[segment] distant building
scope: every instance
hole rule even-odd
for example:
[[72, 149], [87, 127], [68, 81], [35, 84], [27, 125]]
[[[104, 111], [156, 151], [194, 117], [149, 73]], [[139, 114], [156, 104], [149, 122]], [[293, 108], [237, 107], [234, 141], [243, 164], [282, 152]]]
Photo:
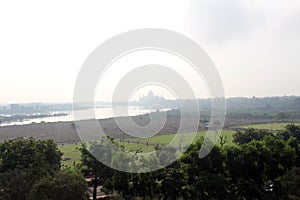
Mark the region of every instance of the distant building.
[[204, 126], [207, 130], [208, 129], [213, 125], [210, 123], [205, 123]]
[[152, 106], [156, 104], [160, 105], [164, 105], [166, 101], [165, 98], [155, 95], [154, 94], [152, 91], [149, 91], [147, 95], [140, 98], [139, 100], [139, 104], [143, 106]]

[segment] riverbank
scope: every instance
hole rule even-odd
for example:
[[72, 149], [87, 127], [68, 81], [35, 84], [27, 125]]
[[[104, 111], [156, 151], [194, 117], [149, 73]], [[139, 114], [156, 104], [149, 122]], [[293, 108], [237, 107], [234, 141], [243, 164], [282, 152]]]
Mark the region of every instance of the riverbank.
[[[76, 130], [75, 125], [73, 121], [66, 122], [59, 122], [37, 123], [25, 125], [21, 125], [7, 126], [0, 127], [0, 142], [5, 140], [14, 138], [19, 137], [32, 137], [36, 139], [43, 140], [51, 139], [58, 143], [74, 143], [80, 141], [80, 138]], [[163, 127], [158, 134], [169, 134], [176, 133], [180, 124], [181, 117], [176, 110], [167, 112], [167, 119]], [[115, 138], [123, 138], [122, 131], [118, 126], [113, 118], [106, 119], [102, 119], [98, 120], [102, 128], [106, 135]], [[268, 120], [242, 120], [244, 119], [237, 120], [231, 119], [227, 119], [225, 123], [224, 129], [227, 129], [231, 127], [245, 125], [249, 124], [264, 123], [269, 123], [273, 121]], [[141, 126], [145, 126], [150, 123], [150, 119], [148, 114], [143, 114], [145, 115], [140, 115], [131, 117], [133, 121], [137, 124]], [[88, 131], [92, 133], [96, 133], [100, 131], [95, 128], [89, 127], [90, 120], [85, 120], [80, 122], [90, 129]], [[184, 132], [191, 132], [190, 130], [191, 124], [193, 120], [188, 121], [181, 125]], [[204, 125], [200, 123], [198, 129], [198, 131], [206, 130], [205, 129]], [[128, 117], [118, 117], [125, 119]], [[125, 135], [126, 138], [131, 136]]]
[[[72, 120], [68, 122], [58, 122], [38, 123], [23, 125], [6, 126], [0, 127], [0, 142], [6, 140], [18, 137], [32, 137], [39, 140], [44, 140], [51, 139], [58, 143], [74, 143], [80, 141], [78, 134], [75, 127], [76, 126]], [[109, 118], [107, 119], [102, 119], [98, 120], [102, 128], [106, 135], [112, 137], [117, 138], [121, 137], [122, 132], [115, 122], [114, 118]], [[175, 133], [179, 127], [180, 121], [180, 116], [168, 116], [165, 124], [163, 128], [159, 133]], [[132, 120], [136, 123], [143, 126], [149, 124], [150, 120], [148, 113], [143, 115], [133, 116]], [[98, 129], [88, 126], [91, 120], [84, 120], [80, 122], [83, 127], [86, 123], [86, 127], [90, 129], [87, 131], [94, 133], [98, 132]], [[119, 117], [122, 120], [128, 117]], [[189, 127], [189, 124], [185, 124], [184, 127]]]

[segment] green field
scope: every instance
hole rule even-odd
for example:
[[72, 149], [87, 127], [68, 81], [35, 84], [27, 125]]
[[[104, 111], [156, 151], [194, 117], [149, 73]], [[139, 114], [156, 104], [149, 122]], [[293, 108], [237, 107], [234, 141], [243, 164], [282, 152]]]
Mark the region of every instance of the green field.
[[[133, 142], [128, 143], [125, 138], [125, 140], [124, 145], [126, 150], [131, 151], [129, 150], [135, 151], [150, 152], [155, 150], [155, 145], [150, 145], [133, 143], [134, 141], [145, 142], [143, 143], [148, 142], [152, 144], [158, 144], [159, 146], [167, 144], [174, 138], [175, 134], [164, 134], [166, 135], [161, 135], [155, 136], [148, 138], [138, 138], [129, 139]], [[80, 144], [66, 144], [62, 145], [58, 144], [59, 148], [63, 153], [63, 159], [67, 159], [69, 160], [62, 161], [62, 165], [65, 166], [73, 167], [73, 163], [80, 163], [80, 151], [77, 149], [82, 145]], [[227, 137], [227, 141], [225, 145], [228, 146], [233, 145], [233, 133], [236, 131], [227, 130], [223, 130], [221, 134]], [[186, 139], [190, 137], [191, 137], [191, 133], [185, 133], [183, 134], [179, 134], [179, 139], [183, 141], [187, 141]], [[207, 131], [198, 132], [194, 139], [194, 142], [198, 140], [200, 137], [204, 137]], [[122, 145], [123, 143], [116, 140], [114, 140], [118, 143]], [[220, 145], [219, 141], [216, 145]]]
[[[129, 139], [132, 141], [148, 142], [152, 144], [164, 145], [167, 144], [174, 138], [175, 134], [163, 134], [165, 135], [152, 136], [154, 137], [146, 138], [141, 138]], [[143, 148], [143, 150], [154, 150], [155, 147], [150, 145], [148, 146], [144, 144], [140, 145], [142, 144], [129, 143], [125, 141], [127, 140], [125, 139], [124, 145], [126, 149], [134, 150], [136, 149]], [[236, 131], [228, 130], [223, 130], [221, 134], [227, 137], [227, 141], [225, 145], [233, 145], [233, 133]], [[184, 133], [182, 134], [178, 134], [180, 139], [184, 141], [188, 140], [189, 137], [193, 137], [191, 133]], [[206, 133], [206, 131], [201, 131], [203, 132], [198, 132], [194, 139], [194, 142], [198, 140], [200, 137], [204, 137]], [[122, 142], [118, 142], [121, 144], [122, 144]], [[219, 142], [218, 145], [220, 145]], [[144, 147], [146, 146], [147, 148]]]
[[[291, 124], [289, 123], [268, 123], [264, 124], [255, 124], [243, 126], [237, 126], [233, 128], [248, 128], [261, 129], [278, 130], [283, 130], [286, 125]], [[295, 123], [296, 125], [300, 125], [300, 123]]]
[[63, 154], [62, 159], [63, 157], [62, 165], [65, 166], [73, 167], [73, 164], [75, 160], [75, 164], [76, 164], [80, 163], [80, 159], [81, 157], [79, 149], [78, 148], [82, 145], [80, 144], [63, 144], [65, 145], [58, 144], [59, 151], [60, 150]]

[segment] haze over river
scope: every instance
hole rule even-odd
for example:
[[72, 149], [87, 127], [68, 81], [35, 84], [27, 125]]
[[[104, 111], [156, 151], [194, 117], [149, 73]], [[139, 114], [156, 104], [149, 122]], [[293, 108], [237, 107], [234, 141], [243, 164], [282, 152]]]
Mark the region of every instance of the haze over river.
[[[99, 119], [103, 119], [115, 117], [128, 116], [135, 116], [149, 113], [157, 111], [155, 109], [147, 108], [139, 106], [118, 106], [114, 108], [115, 112], [114, 114], [112, 107], [108, 107], [94, 108], [96, 118]], [[59, 116], [44, 117], [38, 118], [40, 117], [29, 119], [25, 119], [21, 121], [17, 121], [3, 122], [2, 121], [1, 126], [22, 125], [34, 123], [49, 122], [57, 122], [74, 121], [74, 115], [73, 111], [67, 111], [63, 112], [53, 112], [49, 114], [53, 115], [51, 114], [57, 114], [64, 113], [67, 115]], [[88, 109], [75, 111], [79, 113], [80, 118], [76, 117], [77, 119], [75, 120], [81, 120], [92, 119], [86, 114], [88, 113], [92, 110], [94, 109], [92, 108]], [[160, 109], [160, 111], [164, 111], [171, 110], [166, 108], [164, 109]], [[128, 108], [128, 112], [127, 114], [127, 109], [123, 109], [127, 107]]]

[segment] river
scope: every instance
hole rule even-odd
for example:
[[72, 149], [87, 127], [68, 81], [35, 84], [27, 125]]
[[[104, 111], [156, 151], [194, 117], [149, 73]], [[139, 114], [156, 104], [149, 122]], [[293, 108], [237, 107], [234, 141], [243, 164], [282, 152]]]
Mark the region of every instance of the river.
[[[97, 119], [103, 119], [115, 117], [128, 116], [136, 116], [156, 111], [153, 109], [137, 106], [126, 106], [128, 110], [128, 114], [125, 108], [124, 110], [124, 106], [118, 106], [120, 107], [115, 107], [114, 110], [117, 114], [114, 113], [112, 108], [108, 107], [94, 108], [95, 115]], [[3, 126], [22, 125], [34, 123], [49, 122], [59, 122], [70, 121], [74, 121], [74, 115], [73, 111], [67, 111], [63, 112], [53, 112], [49, 114], [53, 114], [66, 113], [66, 115], [62, 116], [56, 116], [37, 118], [27, 119], [20, 121], [1, 122], [1, 126]], [[81, 110], [75, 112], [79, 112], [79, 114], [80, 118], [75, 119], [77, 120], [85, 120], [90, 118], [85, 114], [92, 110], [92, 107], [91, 109]], [[167, 108], [163, 108], [165, 109], [160, 109], [160, 111], [166, 111], [171, 110]]]

